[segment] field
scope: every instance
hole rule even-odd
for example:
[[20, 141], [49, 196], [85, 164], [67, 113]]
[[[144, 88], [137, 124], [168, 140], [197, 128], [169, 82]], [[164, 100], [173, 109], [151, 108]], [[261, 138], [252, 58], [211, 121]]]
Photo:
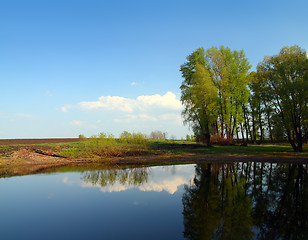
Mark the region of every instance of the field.
[[136, 136], [133, 138], [115, 139], [104, 136], [90, 139], [69, 138], [63, 139], [20, 139], [0, 140], [0, 176], [22, 175], [45, 171], [62, 166], [103, 164], [109, 166], [163, 165], [208, 162], [249, 161], [255, 161], [299, 163], [308, 163], [308, 149], [306, 145], [303, 153], [294, 153], [289, 145], [285, 144], [275, 145], [249, 145], [246, 147], [237, 145], [227, 146], [214, 146], [209, 148], [204, 145], [185, 141], [161, 140], [146, 140]]
[[63, 143], [72, 142], [76, 142], [80, 141], [80, 138], [49, 138], [47, 139], [0, 139], [0, 145], [15, 145], [22, 144], [26, 145], [35, 144], [54, 143]]

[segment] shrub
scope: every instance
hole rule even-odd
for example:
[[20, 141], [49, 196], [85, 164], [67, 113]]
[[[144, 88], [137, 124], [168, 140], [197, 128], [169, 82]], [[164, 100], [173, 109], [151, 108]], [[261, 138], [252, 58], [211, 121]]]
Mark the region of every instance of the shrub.
[[187, 134], [186, 137], [186, 141], [191, 141], [190, 135]]
[[66, 156], [76, 158], [88, 158], [115, 157], [136, 155], [140, 155], [147, 151], [148, 140], [146, 135], [139, 133], [132, 133], [125, 132], [121, 134], [120, 139], [115, 139], [113, 134], [108, 135], [102, 132], [97, 135], [94, 135], [89, 138], [85, 138], [85, 141], [79, 142], [76, 148], [67, 149], [62, 153]]
[[85, 135], [81, 134], [80, 133], [78, 137], [81, 139], [85, 139], [86, 138]]

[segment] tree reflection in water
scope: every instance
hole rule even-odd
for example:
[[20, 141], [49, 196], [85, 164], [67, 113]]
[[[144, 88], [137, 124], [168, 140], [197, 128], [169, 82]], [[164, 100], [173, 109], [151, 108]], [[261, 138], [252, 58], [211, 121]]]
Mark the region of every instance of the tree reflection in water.
[[308, 227], [308, 207], [307, 203], [308, 197], [307, 170], [307, 165], [289, 164], [257, 163], [210, 164], [197, 165], [195, 178], [193, 184], [189, 186], [185, 185], [185, 192], [183, 196], [184, 236], [189, 239], [308, 239], [308, 235], [307, 231]]
[[128, 168], [126, 169], [105, 169], [92, 171], [88, 171], [83, 173], [82, 180], [86, 183], [90, 183], [94, 185], [99, 185], [103, 187], [109, 185], [114, 185], [115, 183], [119, 183], [123, 185], [128, 185], [137, 186], [142, 185], [142, 184], [147, 182], [149, 173], [148, 168]]

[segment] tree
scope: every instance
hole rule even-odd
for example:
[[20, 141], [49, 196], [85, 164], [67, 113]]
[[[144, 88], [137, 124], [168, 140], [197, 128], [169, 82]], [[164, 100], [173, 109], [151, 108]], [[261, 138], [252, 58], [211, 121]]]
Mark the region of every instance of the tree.
[[265, 58], [262, 62], [258, 64], [257, 71], [267, 84], [264, 90], [265, 90], [268, 95], [272, 96], [271, 102], [275, 109], [276, 113], [280, 116], [288, 139], [294, 150], [301, 152], [303, 143], [307, 139], [308, 129], [308, 62], [307, 55], [305, 50], [295, 45], [295, 46], [282, 48], [279, 54]]
[[161, 140], [165, 140], [167, 137], [167, 132], [163, 132], [158, 130], [154, 131], [152, 131], [150, 135], [150, 139]]
[[236, 133], [238, 125], [244, 121], [242, 106], [243, 104], [247, 104], [249, 96], [247, 75], [250, 68], [251, 67], [245, 55], [243, 50], [239, 51], [231, 51], [230, 48], [221, 46], [219, 49], [217, 47], [213, 47], [207, 50], [206, 57], [206, 64], [210, 70], [211, 75], [215, 84], [218, 89], [218, 94], [219, 98], [218, 105], [218, 113], [217, 132], [220, 132], [221, 137], [225, 137], [229, 140], [232, 140], [235, 133]]
[[214, 84], [210, 74], [205, 65], [205, 52], [203, 48], [199, 48], [187, 57], [188, 62], [184, 63], [181, 67], [182, 76], [184, 79], [180, 88], [182, 93], [181, 100], [185, 107], [182, 113], [184, 119], [184, 123], [189, 123], [193, 130], [196, 137], [200, 140], [206, 142], [209, 147], [210, 145], [211, 124], [215, 121], [216, 117], [215, 116], [217, 100], [217, 89]]
[[186, 137], [186, 141], [191, 141], [190, 135], [187, 134]]

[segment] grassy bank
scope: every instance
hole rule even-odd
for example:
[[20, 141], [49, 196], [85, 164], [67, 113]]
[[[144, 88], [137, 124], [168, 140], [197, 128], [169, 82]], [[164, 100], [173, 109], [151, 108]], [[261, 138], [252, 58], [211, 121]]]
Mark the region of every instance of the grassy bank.
[[204, 145], [193, 142], [181, 141], [156, 141], [151, 143], [151, 149], [156, 150], [164, 150], [174, 154], [202, 154], [200, 155], [208, 154], [213, 155], [220, 154], [243, 155], [266, 155], [289, 156], [308, 156], [308, 148], [306, 144], [302, 153], [298, 153], [293, 151], [292, 147], [288, 144], [259, 144], [261, 145], [254, 144], [246, 146], [234, 145], [225, 145], [227, 146], [214, 145], [209, 148]]
[[204, 145], [189, 141], [159, 140], [150, 140], [145, 138], [143, 134], [131, 134], [121, 135], [121, 137], [116, 139], [111, 135], [102, 134], [88, 138], [85, 138], [80, 141], [72, 142], [35, 144], [27, 145], [0, 145], [0, 158], [9, 158], [12, 154], [14, 152], [21, 149], [37, 150], [71, 159], [78, 158], [99, 160], [100, 159], [137, 156], [160, 155], [176, 156], [197, 155], [220, 155], [249, 156], [260, 155], [303, 157], [308, 157], [308, 148], [306, 144], [304, 147], [304, 151], [300, 153], [293, 152], [292, 147], [287, 144], [273, 144], [255, 145], [241, 146], [237, 145], [223, 146], [215, 145], [209, 148]]
[[80, 141], [73, 142], [49, 143], [21, 145], [0, 145], [0, 177], [30, 174], [48, 171], [54, 171], [57, 167], [70, 166], [101, 165], [113, 167], [134, 166], [147, 166], [170, 165], [193, 163], [211, 162], [250, 161], [258, 162], [262, 161], [273, 162], [298, 163], [308, 163], [308, 149], [306, 144], [302, 153], [295, 153], [289, 145], [285, 144], [274, 144], [239, 146], [235, 145], [231, 146], [214, 146], [210, 148], [194, 142], [184, 141], [162, 140], [148, 140], [141, 134], [132, 134], [124, 135], [117, 139], [112, 136], [102, 135], [85, 138]]

